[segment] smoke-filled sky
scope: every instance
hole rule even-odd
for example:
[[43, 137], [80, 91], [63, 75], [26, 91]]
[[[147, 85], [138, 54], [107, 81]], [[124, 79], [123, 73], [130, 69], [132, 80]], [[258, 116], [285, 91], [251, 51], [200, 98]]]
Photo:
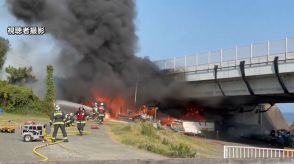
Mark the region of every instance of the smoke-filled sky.
[[[64, 99], [81, 103], [93, 99], [97, 96], [104, 96], [111, 97], [122, 96], [129, 99], [134, 99], [135, 88], [138, 84], [138, 93], [141, 93], [137, 97], [139, 102], [144, 103], [153, 100], [159, 100], [169, 97], [179, 97], [179, 92], [174, 92], [177, 88], [184, 87], [161, 72], [152, 62], [147, 59], [139, 58], [135, 56], [137, 49], [137, 37], [135, 33], [135, 20], [136, 14], [135, 1], [131, 0], [99, 0], [101, 1], [88, 0], [8, 0], [7, 5], [11, 13], [18, 19], [29, 25], [36, 25], [44, 26], [48, 35], [54, 39], [50, 40], [59, 46], [60, 50], [56, 58], [51, 58], [56, 70], [57, 90], [58, 98]], [[56, 56], [57, 55], [53, 54], [49, 56]]]
[[[195, 53], [195, 52], [213, 50], [221, 48], [232, 47], [236, 45], [248, 44], [252, 42], [264, 42], [262, 41], [277, 39], [294, 36], [293, 28], [294, 24], [292, 17], [294, 14], [291, 8], [294, 4], [292, 0], [277, 1], [259, 0], [261, 1], [251, 0], [246, 1], [240, 0], [219, 1], [209, 0], [205, 1], [189, 0], [184, 1], [172, 0], [158, 0], [155, 2], [147, 0], [137, 0], [137, 8], [136, 29], [138, 37], [138, 51], [134, 53], [140, 56], [148, 56], [152, 59], [160, 59], [169, 57]], [[30, 48], [30, 54], [37, 56], [45, 54], [56, 54], [60, 50], [52, 40], [48, 47], [48, 38], [55, 40], [49, 36], [36, 37], [10, 37], [6, 35], [6, 27], [9, 25], [18, 25], [23, 23], [15, 19], [9, 13], [3, 1], [0, 1], [0, 36], [8, 37], [14, 47], [24, 47], [36, 46], [40, 47], [41, 53], [37, 54]], [[9, 61], [12, 63], [17, 60], [16, 53], [10, 52], [12, 55], [8, 56]], [[292, 106], [284, 106], [285, 111], [292, 112]], [[46, 65], [47, 60], [42, 60]]]

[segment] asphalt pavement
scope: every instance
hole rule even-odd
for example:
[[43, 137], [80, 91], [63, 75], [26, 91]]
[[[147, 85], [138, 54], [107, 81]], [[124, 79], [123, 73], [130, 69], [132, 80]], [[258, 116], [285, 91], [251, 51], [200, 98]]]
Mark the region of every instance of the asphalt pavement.
[[32, 149], [39, 144], [41, 143], [39, 142], [23, 142], [22, 138], [21, 138], [19, 130], [17, 130], [16, 133], [0, 133], [0, 161], [35, 161], [40, 159], [32, 153]]
[[[69, 142], [55, 145], [51, 145], [38, 150], [41, 153], [48, 157], [50, 161], [76, 161], [99, 160], [115, 160], [138, 159], [167, 159], [165, 157], [145, 151], [136, 149], [125, 145], [113, 142], [109, 137], [106, 131], [102, 125], [99, 130], [92, 130], [88, 128], [92, 133], [91, 135], [79, 136], [69, 136]], [[0, 161], [38, 161], [42, 159], [33, 154], [32, 149], [36, 146], [43, 143], [41, 142], [23, 142], [18, 130], [16, 133], [12, 134], [4, 133], [0, 133]]]

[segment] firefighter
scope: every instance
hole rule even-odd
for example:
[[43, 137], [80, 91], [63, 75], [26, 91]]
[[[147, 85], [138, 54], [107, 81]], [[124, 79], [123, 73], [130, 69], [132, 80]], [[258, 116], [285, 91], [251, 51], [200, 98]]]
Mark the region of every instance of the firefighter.
[[74, 113], [68, 113], [70, 114], [66, 114], [66, 126], [69, 127], [73, 125], [71, 124], [73, 124], [75, 120], [74, 115]]
[[83, 135], [84, 128], [86, 123], [86, 119], [87, 115], [88, 115], [83, 107], [84, 106], [80, 106], [77, 112], [76, 111], [77, 123], [77, 128], [81, 136], [82, 135]]
[[55, 108], [55, 110], [52, 115], [50, 119], [50, 127], [53, 123], [54, 127], [53, 136], [53, 142], [57, 141], [56, 140], [57, 132], [59, 128], [61, 129], [63, 136], [64, 142], [68, 142], [67, 134], [65, 128], [65, 114], [60, 110], [60, 106], [58, 105], [56, 105]]
[[95, 102], [93, 109], [93, 113], [92, 118], [94, 121], [98, 116], [98, 102]]
[[74, 113], [70, 113], [70, 120], [71, 120], [70, 124], [72, 125], [75, 121], [75, 117]]
[[105, 115], [105, 109], [104, 104], [105, 103], [101, 102], [99, 107], [98, 108], [98, 114], [99, 122], [102, 123], [103, 123]]
[[65, 115], [65, 126], [68, 127], [70, 126], [69, 121], [70, 123], [69, 117], [70, 119], [70, 114], [69, 113]]

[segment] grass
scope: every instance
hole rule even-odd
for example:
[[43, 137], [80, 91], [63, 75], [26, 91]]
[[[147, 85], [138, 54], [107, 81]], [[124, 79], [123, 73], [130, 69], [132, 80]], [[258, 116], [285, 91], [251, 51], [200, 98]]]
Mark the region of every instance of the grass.
[[209, 140], [203, 138], [186, 136], [186, 135], [166, 130], [159, 130], [154, 128], [152, 124], [146, 123], [126, 124], [114, 122], [110, 122], [105, 125], [110, 135], [115, 141], [141, 149], [142, 149], [169, 157], [180, 158], [191, 158], [198, 157], [217, 158], [222, 157], [222, 145], [213, 142]]
[[0, 115], [0, 126], [3, 125], [8, 124], [6, 123], [10, 120], [12, 120], [12, 122], [18, 125], [19, 125], [28, 120], [31, 120], [37, 123], [39, 122], [41, 123], [45, 123], [49, 121], [49, 117], [44, 114], [15, 114], [9, 113], [5, 113]]

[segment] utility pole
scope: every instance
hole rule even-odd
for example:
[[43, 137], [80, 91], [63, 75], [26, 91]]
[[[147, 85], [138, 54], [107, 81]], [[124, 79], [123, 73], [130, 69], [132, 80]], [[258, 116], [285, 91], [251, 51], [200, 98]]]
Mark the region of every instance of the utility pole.
[[134, 101], [135, 106], [137, 101], [137, 97], [138, 85], [138, 81], [137, 79], [135, 90]]

